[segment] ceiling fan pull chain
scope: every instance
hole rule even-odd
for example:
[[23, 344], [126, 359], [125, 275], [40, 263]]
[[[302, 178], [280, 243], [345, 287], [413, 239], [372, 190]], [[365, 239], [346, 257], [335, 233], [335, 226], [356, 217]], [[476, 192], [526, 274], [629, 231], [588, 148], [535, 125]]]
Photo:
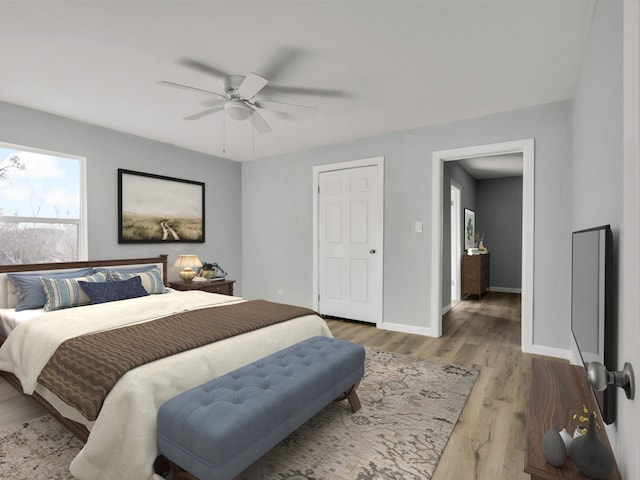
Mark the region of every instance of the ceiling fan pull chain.
[[223, 148], [222, 150], [223, 154], [226, 153], [226, 111], [223, 111]]

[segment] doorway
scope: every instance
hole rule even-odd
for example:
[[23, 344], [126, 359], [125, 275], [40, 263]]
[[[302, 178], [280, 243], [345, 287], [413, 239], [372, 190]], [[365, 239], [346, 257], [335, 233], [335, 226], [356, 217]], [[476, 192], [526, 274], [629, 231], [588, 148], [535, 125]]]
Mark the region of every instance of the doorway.
[[523, 352], [531, 352], [533, 343], [533, 265], [534, 189], [534, 138], [507, 142], [477, 146], [434, 152], [432, 156], [432, 215], [433, 223], [431, 256], [432, 260], [431, 279], [431, 330], [434, 337], [442, 336], [442, 228], [442, 204], [443, 162], [468, 158], [517, 153], [521, 153], [523, 162], [522, 259], [522, 290], [521, 339]]
[[313, 307], [319, 314], [374, 323], [380, 327], [382, 323], [383, 274], [383, 189], [384, 161], [383, 157], [313, 167], [313, 194]]

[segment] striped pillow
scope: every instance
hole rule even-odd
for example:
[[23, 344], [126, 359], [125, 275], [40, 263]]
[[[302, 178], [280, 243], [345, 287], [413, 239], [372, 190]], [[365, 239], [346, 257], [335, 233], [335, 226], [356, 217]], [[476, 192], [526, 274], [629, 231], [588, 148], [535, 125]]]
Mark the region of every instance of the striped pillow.
[[165, 289], [160, 271], [156, 268], [145, 272], [129, 272], [122, 270], [118, 271], [114, 270], [109, 271], [110, 279], [113, 281], [121, 281], [130, 279], [136, 276], [141, 278], [142, 285], [149, 294], [160, 294], [165, 293]]
[[93, 282], [107, 282], [107, 275], [105, 272], [99, 272], [88, 276], [73, 278], [53, 278], [39, 277], [41, 283], [43, 287], [47, 300], [44, 306], [44, 311], [51, 311], [66, 308], [89, 304], [90, 300], [87, 294], [80, 287], [78, 281]]

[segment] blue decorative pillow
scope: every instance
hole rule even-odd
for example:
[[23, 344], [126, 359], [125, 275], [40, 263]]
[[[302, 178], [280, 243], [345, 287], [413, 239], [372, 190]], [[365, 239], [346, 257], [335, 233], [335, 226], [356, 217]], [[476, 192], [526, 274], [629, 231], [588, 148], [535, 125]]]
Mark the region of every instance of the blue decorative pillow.
[[93, 282], [107, 282], [107, 274], [103, 272], [99, 272], [88, 276], [76, 278], [50, 278], [40, 277], [40, 281], [46, 294], [47, 300], [44, 306], [44, 311], [51, 311], [59, 309], [89, 304], [90, 300], [89, 298], [80, 287], [78, 281]]
[[106, 272], [109, 276], [108, 281], [117, 281], [112, 278], [112, 274], [120, 272], [123, 273], [139, 273], [148, 272], [152, 270], [158, 270], [157, 264], [151, 264], [147, 265], [120, 266], [99, 267], [95, 267], [92, 272]]
[[149, 294], [160, 294], [165, 293], [165, 289], [160, 271], [156, 268], [145, 272], [138, 272], [134, 273], [125, 271], [110, 271], [110, 276], [112, 281], [121, 281], [136, 277], [140, 277], [142, 285]]
[[142, 285], [141, 279], [138, 275], [130, 279], [122, 281], [115, 281], [94, 283], [82, 281], [78, 282], [80, 286], [89, 297], [91, 304], [97, 304], [120, 300], [145, 296], [149, 295]]
[[7, 275], [18, 292], [18, 302], [15, 308], [16, 312], [29, 309], [38, 309], [43, 307], [47, 301], [47, 298], [42, 285], [40, 281], [40, 277], [49, 278], [66, 278], [81, 277], [93, 273], [91, 268], [75, 269], [70, 271], [56, 272], [48, 273], [44, 271], [37, 273], [8, 273]]

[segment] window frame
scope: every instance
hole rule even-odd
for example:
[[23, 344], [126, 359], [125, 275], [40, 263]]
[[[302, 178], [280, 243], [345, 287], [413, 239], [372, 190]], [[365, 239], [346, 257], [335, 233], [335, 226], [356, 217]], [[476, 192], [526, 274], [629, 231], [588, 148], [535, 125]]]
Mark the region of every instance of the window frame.
[[72, 224], [77, 225], [78, 230], [77, 249], [77, 258], [72, 261], [88, 261], [88, 207], [86, 166], [87, 158], [83, 156], [27, 146], [23, 145], [0, 141], [0, 147], [51, 156], [68, 158], [79, 162], [79, 194], [80, 198], [79, 213], [79, 219], [63, 219], [48, 217], [0, 216], [0, 221], [8, 223], [26, 223], [59, 224]]

